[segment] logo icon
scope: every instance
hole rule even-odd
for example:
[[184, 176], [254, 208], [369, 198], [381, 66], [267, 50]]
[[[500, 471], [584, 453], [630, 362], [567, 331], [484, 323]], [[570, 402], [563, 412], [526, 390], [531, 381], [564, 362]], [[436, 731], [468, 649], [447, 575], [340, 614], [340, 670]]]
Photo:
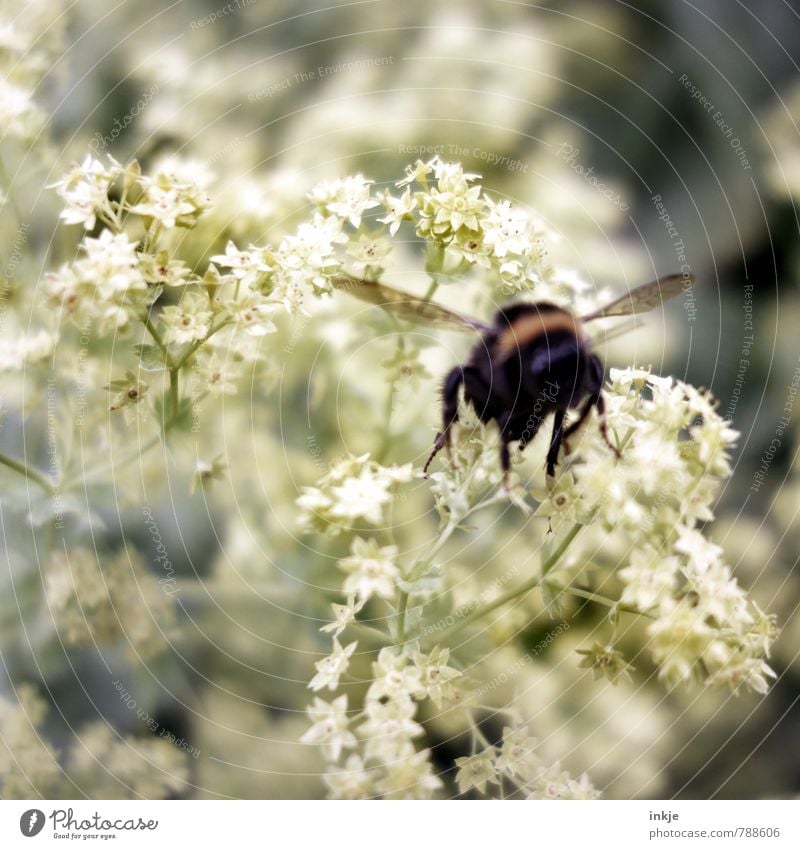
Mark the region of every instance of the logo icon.
[[25, 811], [20, 818], [20, 829], [23, 835], [30, 837], [36, 836], [43, 829], [45, 822], [45, 817], [44, 812], [36, 808]]

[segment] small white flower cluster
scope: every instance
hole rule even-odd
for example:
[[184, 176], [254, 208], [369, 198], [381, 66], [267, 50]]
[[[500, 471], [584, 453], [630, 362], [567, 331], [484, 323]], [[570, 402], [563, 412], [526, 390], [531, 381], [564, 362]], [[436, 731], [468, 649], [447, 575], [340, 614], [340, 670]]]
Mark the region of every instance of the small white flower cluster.
[[[427, 162], [418, 161], [406, 169], [406, 177], [397, 183], [398, 187], [408, 186], [399, 199], [386, 192], [381, 200], [388, 213], [378, 220], [389, 224], [391, 234], [395, 233], [404, 219], [415, 221], [418, 236], [444, 248], [446, 257], [454, 261], [453, 273], [477, 265], [495, 270], [506, 291], [527, 291], [542, 280], [544, 251], [540, 227], [525, 209], [513, 206], [509, 201], [495, 202], [483, 193], [480, 186], [474, 184], [480, 175], [465, 173], [459, 163], [446, 162], [437, 157]], [[421, 188], [412, 194], [410, 185], [416, 182]]]
[[[456, 695], [455, 681], [461, 674], [448, 665], [449, 653], [447, 649], [434, 648], [428, 655], [416, 650], [409, 655], [399, 648], [385, 647], [373, 664], [373, 679], [365, 695], [363, 711], [351, 720], [347, 714], [348, 695], [341, 695], [329, 703], [317, 697], [307, 711], [313, 724], [301, 738], [302, 742], [320, 746], [331, 766], [324, 778], [333, 798], [364, 798], [375, 795], [387, 798], [428, 798], [442, 786], [442, 781], [433, 773], [428, 750], [416, 750], [415, 741], [425, 733], [416, 716], [419, 702], [428, 698], [438, 707]], [[355, 642], [343, 650], [334, 636], [334, 653], [317, 664], [318, 674], [309, 685], [314, 691], [326, 685], [333, 690], [338, 686], [340, 674], [346, 671]], [[342, 751], [356, 748], [342, 767], [337, 765]]]
[[[175, 621], [173, 605], [169, 597], [153, 581], [148, 580], [141, 565], [131, 552], [122, 552], [101, 562], [93, 549], [74, 547], [68, 552], [55, 552], [45, 565], [45, 595], [50, 613], [61, 639], [69, 645], [77, 647], [96, 645], [115, 648], [125, 647], [134, 657], [148, 657], [156, 655], [167, 647], [169, 634]], [[130, 604], [135, 597], [140, 603]]]
[[170, 229], [178, 227], [191, 228], [196, 224], [198, 217], [210, 206], [210, 201], [203, 187], [196, 182], [184, 182], [177, 169], [159, 170], [153, 177], [141, 176], [137, 183], [141, 193], [135, 205], [131, 207], [130, 212], [143, 218], [148, 226], [154, 222], [163, 228]]
[[[536, 513], [549, 517], [554, 529], [576, 522], [602, 525], [607, 550], [624, 552], [628, 564], [618, 572], [623, 587], [618, 602], [652, 617], [649, 647], [662, 679], [672, 685], [698, 677], [710, 684], [724, 684], [736, 691], [741, 684], [763, 694], [773, 673], [764, 659], [776, 634], [773, 619], [751, 604], [722, 559], [722, 550], [703, 536], [697, 525], [713, 518], [712, 506], [721, 478], [730, 474], [729, 450], [738, 435], [717, 412], [709, 395], [681, 382], [655, 376], [644, 370], [611, 370], [606, 399], [610, 432], [623, 454], [619, 461], [591, 427], [568, 471], [564, 471]], [[580, 563], [580, 539], [571, 558]], [[573, 579], [567, 569], [562, 574], [565, 587]], [[597, 540], [590, 536], [587, 545]]]
[[25, 15], [19, 15], [16, 7], [10, 3], [0, 4], [0, 123], [6, 140], [18, 139], [32, 144], [39, 136], [47, 116], [34, 100], [34, 94], [41, 91], [40, 83], [63, 52], [64, 11], [56, 3], [30, 3], [25, 10]]
[[[183, 790], [189, 777], [186, 754], [165, 739], [122, 737], [103, 719], [79, 728], [66, 751], [58, 752], [48, 744], [41, 730], [46, 718], [47, 704], [30, 685], [23, 685], [16, 690], [16, 701], [0, 696], [0, 793], [4, 799], [64, 798], [77, 791], [90, 798], [128, 798], [164, 798]], [[109, 786], [107, 773], [111, 773], [116, 780]]]
[[490, 745], [472, 756], [459, 758], [455, 761], [458, 768], [456, 779], [461, 794], [473, 789], [483, 794], [487, 793], [487, 784], [500, 785], [505, 779], [524, 794], [527, 799], [561, 799], [582, 800], [598, 798], [599, 794], [585, 773], [576, 781], [557, 763], [549, 765], [542, 761], [537, 751], [538, 740], [531, 736], [525, 727], [504, 727], [502, 744], [498, 747]]
[[[183, 182], [173, 170], [161, 170], [151, 177], [142, 175], [135, 160], [124, 167], [108, 154], [109, 165], [105, 166], [89, 153], [80, 165], [76, 164], [61, 180], [51, 185], [65, 202], [65, 207], [60, 216], [67, 224], [81, 224], [87, 230], [93, 230], [98, 219], [118, 230], [126, 213], [141, 217], [148, 228], [154, 221], [163, 228], [192, 227], [209, 204], [209, 198], [201, 186], [193, 182]], [[121, 182], [121, 200], [112, 199], [110, 190]]]
[[[175, 158], [165, 160], [152, 177], [142, 174], [136, 160], [123, 167], [110, 157], [108, 167], [90, 156], [55, 185], [66, 204], [61, 216], [69, 223], [80, 223], [88, 230], [101, 223], [104, 227], [96, 238], [85, 235], [81, 242], [82, 256], [46, 277], [46, 290], [51, 304], [83, 331], [91, 321], [101, 335], [129, 331], [136, 325], [151, 335], [154, 343], [135, 346], [141, 369], [150, 373], [171, 371], [173, 386], [181, 369], [190, 369], [187, 383], [195, 400], [210, 394], [233, 393], [246, 365], [263, 362], [258, 339], [277, 330], [271, 316], [281, 305], [262, 292], [257, 283], [271, 270], [262, 251], [239, 252], [231, 243], [224, 254], [215, 255], [203, 274], [196, 274], [175, 253], [174, 228], [192, 228], [209, 205], [205, 190], [209, 177], [192, 164]], [[140, 404], [145, 394], [136, 392], [136, 408], [125, 400], [112, 402], [112, 409], [124, 409], [127, 422], [142, 418], [153, 408], [150, 403]], [[158, 418], [169, 427], [179, 420], [182, 407], [175, 397], [166, 405], [154, 394], [152, 399], [170, 414]], [[178, 292], [167, 306], [159, 303], [165, 287]], [[227, 275], [220, 274], [215, 262], [230, 269]], [[135, 376], [126, 382], [133, 386], [144, 383]]]
[[[82, 164], [74, 166], [63, 179], [52, 185], [66, 204], [60, 216], [69, 224], [82, 224], [86, 230], [92, 230], [99, 220], [105, 227], [97, 238], [85, 237], [80, 245], [85, 256], [46, 276], [46, 289], [53, 305], [61, 307], [72, 321], [83, 327], [87, 318], [99, 318], [100, 333], [109, 333], [127, 329], [133, 320], [141, 320], [160, 295], [163, 286], [182, 286], [201, 282], [180, 261], [171, 259], [167, 251], [155, 249], [159, 230], [177, 227], [191, 227], [209, 204], [205, 192], [197, 185], [179, 182], [164, 170], [153, 177], [142, 175], [136, 160], [123, 167], [110, 156], [108, 167], [89, 154]], [[132, 239], [124, 228], [130, 216], [137, 217], [147, 234], [140, 240]], [[120, 186], [119, 200], [112, 199], [112, 188]]]
[[136, 242], [131, 242], [125, 233], [114, 234], [111, 230], [103, 230], [98, 238], [85, 238], [81, 245], [85, 256], [47, 275], [46, 282], [48, 293], [54, 303], [62, 307], [75, 324], [81, 324], [89, 317], [99, 317], [99, 332], [106, 333], [126, 329], [132, 320], [148, 309], [158, 291], [149, 287], [140, 268]]
[[7, 372], [22, 371], [26, 365], [40, 363], [52, 355], [57, 340], [54, 335], [44, 330], [40, 330], [34, 333], [22, 333], [14, 338], [7, 336], [0, 338], [0, 372]]
[[357, 457], [349, 457], [334, 463], [330, 470], [319, 480], [317, 487], [304, 487], [296, 502], [301, 511], [298, 520], [302, 527], [333, 535], [352, 529], [360, 520], [375, 528], [385, 520], [384, 509], [394, 498], [398, 485], [411, 481], [414, 475], [411, 464], [387, 467], [370, 460], [368, 453]]
[[123, 172], [122, 166], [115, 160], [109, 156], [110, 164], [108, 168], [88, 153], [83, 163], [74, 165], [62, 179], [47, 187], [55, 189], [66, 205], [59, 216], [68, 224], [81, 224], [87, 230], [94, 229], [98, 215], [106, 221], [115, 218], [116, 211], [109, 196], [112, 188]]

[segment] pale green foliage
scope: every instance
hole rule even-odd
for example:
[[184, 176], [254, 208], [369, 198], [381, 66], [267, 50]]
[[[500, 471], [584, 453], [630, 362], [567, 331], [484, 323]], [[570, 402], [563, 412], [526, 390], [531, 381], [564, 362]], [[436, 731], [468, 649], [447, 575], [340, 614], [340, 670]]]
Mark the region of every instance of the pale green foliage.
[[[330, 622], [319, 629], [331, 637], [331, 648], [297, 672], [314, 693], [302, 742], [318, 748], [326, 762], [324, 781], [333, 797], [425, 798], [454, 791], [543, 798], [592, 798], [597, 794], [586, 775], [576, 781], [549, 752], [540, 751], [527, 730], [527, 718], [484, 699], [511, 676], [502, 666], [484, 681], [472, 655], [487, 639], [507, 641], [535, 615], [530, 591], [538, 588], [548, 613], [563, 613], [576, 597], [608, 606], [608, 634], [584, 652], [585, 664], [620, 686], [633, 671], [617, 638], [621, 615], [647, 618], [646, 646], [661, 679], [671, 685], [698, 682], [764, 692], [772, 672], [765, 660], [775, 633], [773, 620], [750, 603], [699, 526], [710, 519], [719, 481], [730, 474], [729, 450], [737, 436], [718, 415], [709, 396], [685, 384], [639, 370], [611, 371], [606, 393], [609, 431], [622, 456], [616, 458], [590, 421], [561, 464], [556, 482], [543, 481], [539, 444], [516, 456], [508, 492], [502, 486], [495, 428], [481, 425], [463, 404], [450, 462], [437, 463], [428, 482], [411, 462], [387, 462], [394, 417], [420, 414], [417, 398], [433, 371], [421, 340], [400, 332], [395, 350], [352, 384], [384, 377], [390, 388], [384, 421], [364, 419], [359, 438], [371, 448], [318, 462], [317, 473], [304, 473], [292, 497], [278, 495], [284, 522], [339, 548], [326, 579], [342, 587]], [[66, 462], [39, 485], [67, 492], [118, 471], [130, 492], [163, 483], [156, 463], [137, 481], [122, 468], [158, 445], [181, 451], [181, 432], [203, 432], [207, 440], [189, 462], [185, 491], [219, 489], [236, 471], [241, 445], [220, 454], [214, 396], [235, 394], [244, 386], [274, 386], [278, 346], [291, 322], [301, 322], [338, 352], [347, 350], [350, 327], [334, 287], [357, 274], [388, 281], [407, 258], [400, 246], [408, 234], [420, 239], [430, 290], [464, 276], [488, 299], [525, 292], [584, 312], [607, 296], [547, 258], [547, 230], [534, 214], [482, 191], [477, 176], [439, 158], [411, 165], [393, 190], [378, 190], [362, 175], [326, 181], [308, 194], [314, 210], [266, 244], [221, 240], [205, 260], [184, 231], [201, 229], [215, 207], [203, 173], [173, 157], [143, 175], [137, 163], [102, 162], [90, 156], [57, 183], [65, 222], [83, 228], [76, 256], [46, 278], [48, 337], [28, 339], [21, 361], [35, 363], [72, 332], [65, 322], [115, 341], [110, 378], [88, 354], [78, 362], [80, 385], [86, 388], [84, 425], [101, 445], [124, 446], [126, 432], [148, 428], [151, 437], [105, 467]], [[48, 557], [44, 593], [59, 636], [72, 646], [126, 645], [135, 658], [159, 656], [171, 637], [174, 602], [133, 556], [96, 554], [81, 545]], [[487, 521], [498, 511], [532, 538], [530, 561], [484, 587], [444, 554], [453, 537]], [[163, 780], [160, 742], [153, 750], [154, 769], [144, 773], [106, 729], [89, 729], [88, 753], [102, 752], [131, 793], [158, 795], [176, 786]], [[412, 489], [440, 519], [434, 537], [407, 546], [409, 530], [400, 518]], [[471, 741], [471, 752], [456, 760], [457, 775], [438, 774], [430, 755], [437, 733]], [[239, 549], [229, 542], [231, 563], [262, 578], [263, 553], [253, 544]], [[509, 714], [502, 742], [486, 739], [484, 715], [496, 709]], [[77, 751], [61, 761], [95, 787]], [[150, 742], [127, 747], [148, 754]], [[318, 609], [323, 592], [309, 590]], [[301, 332], [283, 351], [305, 341]], [[140, 597], [148, 616], [131, 601]]]
[[4, 798], [71, 798], [79, 791], [91, 798], [160, 798], [183, 790], [188, 777], [186, 755], [164, 740], [142, 740], [120, 735], [101, 720], [75, 728], [75, 736], [66, 752], [59, 753], [42, 737], [40, 729], [47, 712], [45, 703], [31, 686], [18, 688], [15, 699], [0, 698], [0, 794]]

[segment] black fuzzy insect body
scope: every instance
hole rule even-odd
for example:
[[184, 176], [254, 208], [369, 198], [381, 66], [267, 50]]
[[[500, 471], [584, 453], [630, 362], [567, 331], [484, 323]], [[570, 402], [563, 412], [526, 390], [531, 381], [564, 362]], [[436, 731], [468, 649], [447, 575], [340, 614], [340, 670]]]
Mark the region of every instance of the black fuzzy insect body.
[[[619, 456], [619, 450], [608, 438], [603, 396], [604, 368], [600, 358], [593, 352], [583, 326], [587, 321], [616, 316], [631, 316], [651, 310], [668, 299], [690, 289], [695, 278], [689, 274], [672, 274], [641, 285], [601, 308], [578, 318], [566, 309], [547, 302], [517, 303], [505, 306], [496, 313], [490, 325], [378, 282], [348, 277], [337, 278], [333, 284], [370, 303], [382, 307], [403, 318], [481, 334], [464, 364], [454, 367], [445, 378], [442, 389], [442, 424], [424, 468], [425, 473], [441, 448], [450, 448], [452, 427], [458, 420], [459, 391], [484, 423], [496, 422], [500, 436], [500, 456], [506, 486], [510, 465], [509, 444], [518, 440], [521, 449], [536, 436], [544, 420], [552, 413], [553, 423], [546, 463], [547, 474], [553, 477], [562, 445], [569, 451], [568, 441], [595, 408], [598, 413], [600, 431], [609, 448]], [[565, 427], [567, 411], [578, 410], [577, 418]]]
[[[510, 468], [509, 444], [518, 440], [521, 450], [535, 437], [545, 419], [553, 413], [553, 423], [546, 466], [548, 475], [553, 476], [562, 444], [578, 429], [594, 407], [599, 411], [601, 431], [612, 450], [617, 451], [607, 438], [602, 390], [604, 371], [600, 358], [592, 352], [579, 324], [569, 312], [549, 303], [513, 304], [497, 312], [490, 327], [473, 347], [466, 362], [452, 369], [443, 382], [443, 424], [425, 468], [441, 448], [450, 446], [451, 427], [458, 419], [459, 393], [463, 386], [464, 399], [471, 405], [483, 423], [495, 422], [499, 430], [501, 466], [506, 479]], [[565, 415], [569, 409], [579, 409], [578, 418], [565, 429]]]

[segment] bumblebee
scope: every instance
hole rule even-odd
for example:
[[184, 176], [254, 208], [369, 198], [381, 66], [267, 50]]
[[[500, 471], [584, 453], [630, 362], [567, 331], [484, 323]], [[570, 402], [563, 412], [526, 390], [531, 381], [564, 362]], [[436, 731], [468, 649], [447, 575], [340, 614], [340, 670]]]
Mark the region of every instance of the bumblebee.
[[[635, 315], [649, 311], [693, 285], [693, 275], [674, 274], [646, 283], [601, 308], [580, 317], [550, 302], [516, 302], [498, 309], [490, 325], [378, 282], [346, 277], [337, 278], [333, 284], [368, 302], [385, 308], [402, 318], [480, 334], [465, 363], [454, 367], [444, 378], [442, 389], [442, 424], [424, 468], [425, 473], [442, 447], [450, 451], [452, 426], [458, 421], [458, 403], [460, 391], [484, 424], [495, 421], [500, 435], [500, 461], [506, 485], [510, 466], [510, 443], [518, 442], [521, 450], [535, 437], [545, 419], [552, 413], [553, 422], [546, 462], [547, 475], [553, 478], [561, 447], [569, 454], [569, 438], [580, 428], [593, 409], [597, 410], [601, 435], [610, 449], [619, 457], [619, 449], [609, 440], [603, 399], [604, 365], [593, 351], [584, 324], [600, 318]], [[577, 418], [565, 426], [566, 416], [569, 410], [577, 411]]]

